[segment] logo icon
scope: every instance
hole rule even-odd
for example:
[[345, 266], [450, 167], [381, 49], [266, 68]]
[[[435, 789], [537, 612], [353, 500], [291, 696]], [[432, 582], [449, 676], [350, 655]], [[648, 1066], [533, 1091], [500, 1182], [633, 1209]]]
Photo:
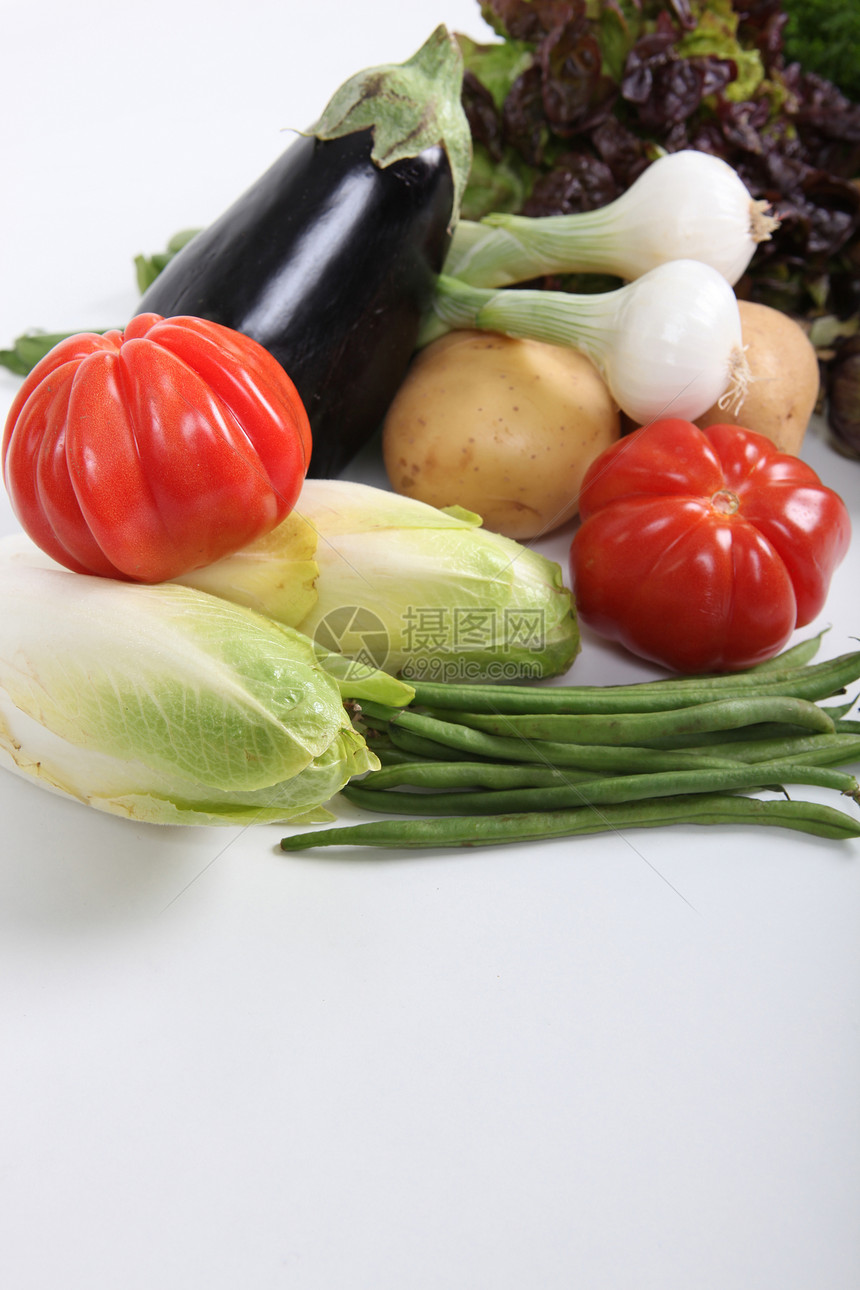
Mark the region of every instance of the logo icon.
[[390, 649], [389, 635], [383, 621], [372, 611], [365, 607], [348, 605], [331, 610], [321, 619], [314, 632], [314, 642], [321, 649], [341, 655], [364, 668], [384, 669]]

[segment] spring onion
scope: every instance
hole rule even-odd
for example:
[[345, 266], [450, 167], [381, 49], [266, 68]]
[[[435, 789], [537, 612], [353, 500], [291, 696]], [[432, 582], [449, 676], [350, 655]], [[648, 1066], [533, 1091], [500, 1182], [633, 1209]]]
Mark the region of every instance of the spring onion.
[[551, 274], [594, 271], [633, 280], [664, 262], [678, 258], [699, 260], [716, 269], [732, 286], [740, 279], [760, 242], [769, 239], [778, 221], [767, 214], [767, 203], [753, 199], [735, 170], [720, 158], [694, 149], [664, 155], [653, 162], [621, 196], [604, 207], [575, 214], [534, 218], [498, 213], [487, 215], [480, 223], [460, 221], [445, 266], [445, 274], [478, 287], [500, 287]]
[[744, 352], [738, 303], [732, 289], [720, 272], [698, 261], [678, 259], [662, 264], [615, 291], [590, 295], [514, 288], [497, 290], [474, 288], [444, 274], [438, 281], [433, 318], [422, 334], [422, 344], [453, 328], [474, 328], [576, 348], [594, 361], [620, 408], [641, 425], [664, 415], [694, 420], [718, 402], [727, 409], [738, 410], [751, 376]]

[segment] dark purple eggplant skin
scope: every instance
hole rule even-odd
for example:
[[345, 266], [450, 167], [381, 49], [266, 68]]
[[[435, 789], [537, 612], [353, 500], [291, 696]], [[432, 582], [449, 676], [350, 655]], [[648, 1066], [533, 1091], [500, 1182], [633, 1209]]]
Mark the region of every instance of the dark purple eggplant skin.
[[291, 377], [307, 409], [314, 439], [309, 477], [336, 477], [374, 434], [402, 380], [415, 347], [421, 317], [428, 308], [449, 245], [454, 186], [450, 164], [442, 147], [429, 147], [415, 157], [381, 168], [371, 160], [372, 132], [365, 130], [329, 141], [301, 135], [229, 209], [176, 255], [141, 298], [138, 313], [202, 316], [251, 336], [270, 351]]

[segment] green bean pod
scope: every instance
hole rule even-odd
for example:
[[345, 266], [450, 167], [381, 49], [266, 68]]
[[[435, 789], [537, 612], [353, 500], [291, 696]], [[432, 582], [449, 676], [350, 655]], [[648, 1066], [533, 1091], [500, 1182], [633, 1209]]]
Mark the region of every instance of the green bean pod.
[[835, 728], [832, 719], [813, 702], [795, 697], [758, 695], [747, 698], [731, 698], [663, 711], [616, 714], [569, 714], [557, 713], [508, 715], [477, 713], [462, 710], [446, 711], [447, 720], [491, 735], [539, 740], [574, 741], [579, 744], [596, 744], [649, 746], [655, 741], [734, 729], [771, 722], [831, 734]]
[[778, 658], [741, 674], [675, 678], [611, 687], [537, 687], [415, 683], [416, 697], [407, 709], [366, 702], [353, 705], [352, 716], [378, 750], [384, 767], [347, 786], [342, 793], [350, 802], [380, 814], [406, 814], [417, 818], [330, 829], [284, 838], [283, 850], [343, 844], [398, 847], [483, 845], [670, 824], [767, 824], [833, 838], [860, 837], [860, 824], [846, 812], [804, 801], [763, 800], [745, 795], [790, 784], [808, 784], [860, 798], [856, 777], [838, 768], [860, 760], [860, 722], [848, 719], [853, 700], [819, 707], [819, 701], [840, 694], [860, 676], [860, 651], [812, 665], [820, 636], [787, 650]]
[[698, 766], [730, 766], [735, 764], [733, 759], [714, 755], [686, 753], [681, 760], [676, 752], [635, 746], [585, 745], [547, 741], [531, 741], [520, 736], [512, 737], [496, 736], [450, 721], [443, 721], [424, 713], [369, 703], [362, 703], [375, 720], [383, 719], [388, 722], [387, 733], [392, 742], [407, 751], [441, 760], [525, 761], [609, 772], [626, 772], [649, 768], [654, 770], [679, 768], [679, 760], [687, 761], [694, 756]]
[[[810, 732], [800, 725], [774, 722], [765, 722], [754, 725], [713, 731], [678, 734], [655, 739], [652, 746], [666, 749], [685, 750], [697, 750], [701, 752], [729, 756], [738, 756], [738, 746], [746, 745], [784, 742], [789, 747], [799, 740], [811, 738], [825, 738], [830, 732]], [[842, 714], [854, 707], [854, 698], [842, 705], [830, 705], [818, 708], [832, 723], [835, 731], [842, 731], [844, 724]]]
[[632, 745], [580, 744], [494, 735], [452, 722], [444, 722], [410, 711], [403, 711], [391, 725], [392, 741], [399, 740], [403, 732], [427, 738], [438, 745], [444, 745], [473, 759], [521, 762], [525, 761], [604, 772], [627, 772], [643, 770], [672, 770], [693, 759], [701, 767], [733, 766], [734, 759], [707, 754], [684, 753], [682, 758], [676, 751]]
[[354, 804], [383, 813], [418, 814], [456, 814], [466, 809], [471, 813], [523, 812], [567, 809], [582, 805], [601, 805], [644, 800], [687, 793], [754, 791], [781, 787], [782, 782], [829, 788], [856, 799], [858, 788], [857, 780], [849, 774], [828, 768], [766, 763], [754, 763], [723, 770], [690, 770], [668, 773], [632, 774], [550, 786], [508, 788], [502, 785], [485, 791], [463, 792], [408, 793], [365, 786], [367, 781], [347, 785], [341, 793]]
[[541, 763], [500, 763], [463, 760], [459, 761], [416, 761], [387, 766], [367, 774], [361, 780], [353, 781], [355, 785], [375, 792], [405, 786], [439, 789], [506, 788], [539, 787], [578, 783], [594, 780], [594, 772], [570, 767], [561, 768]]
[[830, 697], [860, 678], [860, 650], [814, 665], [724, 674], [714, 677], [671, 677], [653, 681], [614, 686], [520, 686], [464, 683], [451, 685], [415, 680], [410, 682], [415, 690], [414, 704], [435, 709], [453, 709], [492, 714], [587, 714], [617, 714], [653, 712], [695, 705], [724, 698], [740, 698], [751, 695], [792, 697], [814, 701]]
[[433, 764], [429, 758], [422, 758], [413, 753], [407, 752], [393, 745], [388, 745], [383, 747], [377, 747], [373, 749], [382, 764], [382, 768], [399, 769], [404, 766], [412, 766], [424, 763]]
[[848, 766], [860, 761], [860, 735], [837, 732], [833, 734], [800, 734], [730, 740], [719, 745], [712, 743], [692, 746], [684, 751], [711, 754], [718, 746], [722, 754], [745, 762], [768, 761], [779, 761], [797, 764], [827, 766]]
[[398, 725], [391, 730], [391, 740], [395, 747], [412, 757], [419, 756], [428, 760], [447, 760], [453, 763], [471, 759], [473, 754], [468, 750], [446, 745]]
[[810, 663], [817, 654], [820, 648], [822, 640], [829, 628], [824, 628], [817, 635], [798, 642], [770, 658], [750, 667], [747, 672], [755, 674], [765, 673], [788, 668], [794, 666], [804, 666]]
[[325, 828], [284, 837], [279, 846], [286, 852], [329, 846], [361, 846], [408, 849], [496, 845], [502, 843], [527, 842], [639, 828], [660, 828], [672, 825], [705, 825], [768, 826], [793, 830], [831, 839], [852, 839], [860, 837], [860, 823], [845, 812], [816, 803], [715, 794], [689, 795], [605, 806], [599, 809], [587, 806], [570, 810], [478, 816], [458, 816], [403, 820], [379, 820], [351, 826]]

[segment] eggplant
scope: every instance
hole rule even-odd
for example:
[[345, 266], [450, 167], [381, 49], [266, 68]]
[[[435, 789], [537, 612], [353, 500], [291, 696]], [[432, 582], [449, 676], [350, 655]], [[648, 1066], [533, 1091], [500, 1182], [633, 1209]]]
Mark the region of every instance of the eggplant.
[[337, 91], [311, 134], [299, 136], [263, 175], [224, 214], [175, 255], [142, 296], [138, 312], [205, 317], [253, 337], [274, 355], [291, 377], [307, 409], [313, 436], [310, 477], [336, 477], [374, 434], [402, 380], [447, 253], [471, 159], [469, 127], [461, 107], [462, 59], [455, 39], [441, 26], [407, 63], [363, 71]]

